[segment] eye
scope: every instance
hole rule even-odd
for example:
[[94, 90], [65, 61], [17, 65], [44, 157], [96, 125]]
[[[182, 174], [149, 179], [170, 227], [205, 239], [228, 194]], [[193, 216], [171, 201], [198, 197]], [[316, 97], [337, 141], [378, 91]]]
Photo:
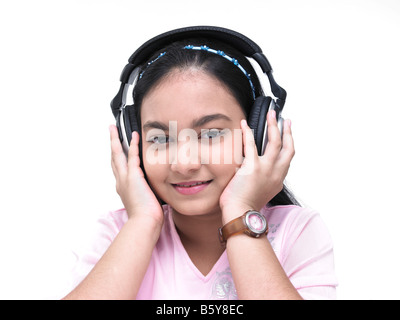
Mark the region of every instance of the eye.
[[210, 140], [218, 137], [223, 135], [225, 132], [224, 130], [218, 129], [202, 129], [201, 132], [201, 139], [203, 139]]
[[165, 144], [169, 142], [169, 137], [165, 135], [156, 135], [158, 136], [153, 136], [147, 139], [147, 143], [148, 142], [156, 144]]

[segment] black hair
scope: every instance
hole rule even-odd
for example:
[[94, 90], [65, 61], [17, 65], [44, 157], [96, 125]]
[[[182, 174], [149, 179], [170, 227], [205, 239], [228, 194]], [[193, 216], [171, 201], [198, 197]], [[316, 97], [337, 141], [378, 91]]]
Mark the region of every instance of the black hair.
[[[197, 51], [182, 49], [187, 45], [203, 45], [206, 43], [211, 48], [223, 51], [228, 55], [237, 59], [240, 65], [249, 73], [255, 88], [255, 95], [260, 96], [264, 94], [254, 69], [251, 64], [241, 53], [221, 42], [197, 39], [193, 40], [188, 39], [186, 42], [176, 42], [167, 47], [156, 52], [150, 60], [150, 64], [147, 63], [142, 66], [141, 71], [142, 76], [138, 81], [133, 92], [133, 97], [135, 105], [140, 110], [143, 97], [165, 77], [169, 75], [174, 70], [184, 70], [194, 67], [198, 68], [215, 77], [228, 88], [239, 103], [246, 115], [249, 113], [254, 100], [253, 94], [247, 77], [237, 68], [233, 66], [231, 62], [215, 54], [202, 50]], [[161, 58], [159, 55], [165, 52]]]
[[[187, 45], [201, 46], [206, 44], [212, 49], [224, 51], [227, 55], [238, 60], [238, 62], [246, 71], [249, 74], [254, 87], [256, 97], [264, 95], [260, 82], [253, 67], [247, 58], [237, 50], [229, 46], [222, 42], [203, 39], [189, 39], [184, 42], [176, 42], [156, 52], [149, 60], [149, 62], [141, 66], [140, 76], [133, 90], [133, 98], [138, 126], [140, 131], [141, 126], [140, 121], [140, 113], [142, 102], [145, 96], [160, 83], [163, 79], [169, 75], [175, 70], [183, 70], [195, 67], [218, 79], [231, 93], [236, 99], [247, 117], [254, 102], [253, 90], [250, 85], [249, 80], [239, 68], [234, 66], [230, 61], [222, 58], [218, 55], [202, 50], [190, 50], [182, 49]], [[289, 189], [284, 185], [282, 190], [267, 204], [271, 206], [284, 205], [300, 205]]]

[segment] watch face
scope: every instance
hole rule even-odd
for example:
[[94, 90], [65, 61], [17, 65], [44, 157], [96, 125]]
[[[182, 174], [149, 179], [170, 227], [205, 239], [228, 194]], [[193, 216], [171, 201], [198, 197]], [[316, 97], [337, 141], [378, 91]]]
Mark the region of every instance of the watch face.
[[260, 234], [265, 233], [267, 226], [267, 224], [264, 216], [263, 216], [259, 213], [255, 211], [250, 211], [246, 216], [246, 223], [249, 229], [256, 234]]

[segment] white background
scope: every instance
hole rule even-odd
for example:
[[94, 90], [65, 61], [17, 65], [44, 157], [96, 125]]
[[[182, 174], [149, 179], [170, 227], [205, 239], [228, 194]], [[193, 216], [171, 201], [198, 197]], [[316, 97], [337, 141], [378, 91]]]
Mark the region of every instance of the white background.
[[284, 116], [292, 120], [297, 152], [287, 179], [292, 189], [305, 204], [318, 210], [326, 223], [334, 240], [337, 273], [339, 280], [338, 299], [399, 299], [400, 242], [399, 175], [398, 165], [400, 161], [398, 123], [400, 58], [400, 0], [297, 0], [197, 1], [161, 1], [91, 0], [46, 1], [13, 0], [0, 3], [0, 91], [1, 105], [0, 128], [0, 299], [56, 299], [65, 294], [68, 287], [68, 272], [75, 260], [70, 247], [82, 241], [98, 216], [110, 210], [121, 207], [110, 165], [108, 124], [115, 123], [108, 104], [119, 88], [119, 75], [129, 56], [143, 42], [164, 31], [190, 25], [219, 25], [242, 32], [261, 46], [272, 64], [276, 79], [289, 92]]

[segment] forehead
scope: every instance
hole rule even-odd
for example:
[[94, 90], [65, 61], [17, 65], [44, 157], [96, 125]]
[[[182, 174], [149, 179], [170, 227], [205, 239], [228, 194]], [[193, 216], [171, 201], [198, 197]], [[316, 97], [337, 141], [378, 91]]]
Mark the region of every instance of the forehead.
[[190, 69], [182, 71], [174, 71], [166, 77], [147, 94], [143, 100], [141, 110], [141, 117], [142, 123], [149, 120], [166, 122], [170, 121], [189, 122], [196, 118], [209, 114], [219, 113], [228, 115], [234, 120], [238, 119], [238, 122], [245, 116], [239, 104], [227, 87], [222, 84], [219, 80], [198, 69]]

